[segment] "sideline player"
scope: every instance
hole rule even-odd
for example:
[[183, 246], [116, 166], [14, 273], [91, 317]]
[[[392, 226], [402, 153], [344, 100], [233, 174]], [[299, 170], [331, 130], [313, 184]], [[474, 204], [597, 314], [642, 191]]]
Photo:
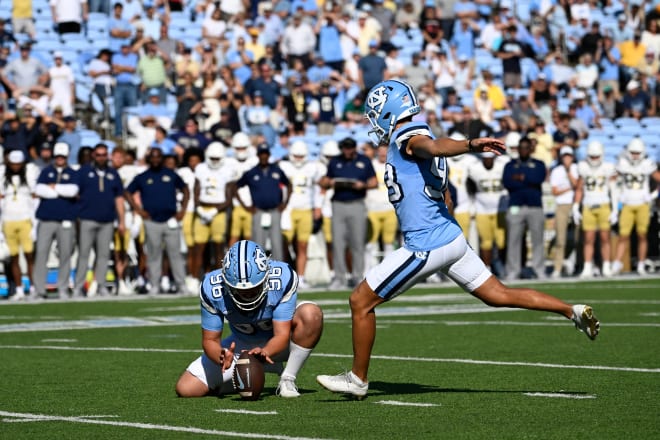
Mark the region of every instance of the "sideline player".
[[[266, 371], [280, 374], [279, 386], [276, 393], [282, 397], [293, 398], [300, 396], [295, 383], [295, 378], [321, 337], [323, 325], [322, 311], [316, 304], [309, 302], [296, 303], [298, 275], [287, 263], [268, 259], [262, 247], [251, 241], [243, 240], [234, 244], [225, 255], [221, 268], [206, 274], [200, 287], [203, 354], [189, 365], [176, 384], [176, 394], [181, 397], [198, 397], [232, 391], [231, 380], [236, 359], [244, 349], [261, 358], [266, 364]], [[225, 319], [229, 325], [232, 334], [222, 340]], [[286, 360], [286, 367], [281, 363]]]
[[368, 369], [376, 332], [376, 320], [375, 307], [398, 296], [432, 273], [441, 270], [464, 289], [492, 307], [513, 307], [554, 312], [572, 320], [592, 340], [598, 335], [599, 324], [590, 306], [568, 304], [552, 296], [527, 288], [511, 288], [504, 285], [488, 270], [483, 262], [468, 245], [457, 223], [449, 214], [444, 199], [447, 188], [447, 157], [470, 152], [492, 152], [500, 155], [504, 148], [502, 141], [491, 138], [482, 138], [459, 141], [445, 138], [435, 139], [426, 123], [413, 122], [412, 117], [421, 111], [417, 99], [409, 84], [396, 80], [388, 80], [375, 85], [368, 94], [365, 105], [366, 116], [373, 127], [369, 134], [376, 135], [378, 144], [389, 143], [386, 181], [390, 190], [390, 200], [395, 207], [404, 238], [404, 247], [398, 249], [369, 272], [353, 291], [349, 301], [352, 315], [353, 363], [351, 371], [333, 376], [323, 375], [317, 376], [317, 381], [328, 390], [363, 398], [368, 392]]

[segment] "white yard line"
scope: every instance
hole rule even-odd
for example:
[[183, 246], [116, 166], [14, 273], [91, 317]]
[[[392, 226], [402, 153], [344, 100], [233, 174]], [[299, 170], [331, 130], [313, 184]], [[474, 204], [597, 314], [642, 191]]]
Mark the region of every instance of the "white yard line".
[[558, 398], [573, 399], [595, 399], [596, 397], [595, 395], [581, 394], [557, 393], [549, 393], [536, 392], [532, 393], [524, 393], [524, 395], [532, 397]]
[[221, 413], [241, 414], [244, 415], [278, 415], [277, 411], [254, 411], [248, 410], [226, 409], [217, 409], [214, 411]]
[[41, 421], [56, 421], [87, 424], [126, 427], [149, 430], [154, 430], [178, 432], [232, 437], [245, 438], [258, 438], [284, 440], [320, 440], [320, 438], [300, 437], [296, 437], [273, 434], [253, 433], [213, 430], [191, 427], [187, 427], [168, 425], [114, 421], [91, 419], [84, 417], [76, 417], [58, 416], [41, 414], [19, 413], [4, 411], [0, 411], [0, 417], [4, 417], [9, 418], [4, 420], [10, 421], [15, 419]]
[[421, 403], [413, 403], [409, 402], [395, 401], [381, 400], [374, 403], [385, 405], [400, 406], [423, 407], [435, 407], [440, 406], [439, 404]]
[[[580, 365], [522, 362], [523, 361], [501, 361], [466, 359], [456, 358], [439, 358], [417, 357], [394, 356], [374, 355], [372, 359], [415, 362], [471, 364], [480, 365], [515, 366], [521, 366], [543, 368], [572, 369], [597, 370], [642, 373], [660, 373], [660, 368], [647, 368], [619, 367], [596, 365]], [[85, 351], [132, 352], [157, 353], [201, 353], [200, 349], [169, 349], [147, 348], [113, 347], [84, 347], [56, 346], [6, 345], [0, 345], [0, 349], [38, 350]], [[342, 354], [320, 353], [314, 352], [312, 356], [343, 359], [349, 359], [353, 356], [349, 354]]]

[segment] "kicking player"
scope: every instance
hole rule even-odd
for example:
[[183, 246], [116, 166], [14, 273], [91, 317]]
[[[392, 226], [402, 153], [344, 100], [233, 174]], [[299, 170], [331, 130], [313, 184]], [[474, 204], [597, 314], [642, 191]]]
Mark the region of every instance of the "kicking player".
[[[321, 336], [323, 324], [322, 310], [315, 304], [307, 301], [296, 304], [298, 279], [296, 272], [286, 263], [269, 259], [261, 246], [251, 241], [243, 240], [234, 244], [225, 255], [221, 268], [206, 274], [200, 287], [203, 354], [191, 363], [178, 380], [175, 390], [179, 397], [201, 397], [211, 394], [232, 392], [231, 380], [235, 361], [244, 349], [261, 358], [266, 365], [266, 371], [281, 374], [276, 394], [288, 398], [300, 397], [294, 380]], [[225, 319], [232, 334], [222, 340]], [[286, 360], [286, 367], [281, 363]]]
[[513, 307], [554, 312], [572, 320], [590, 339], [595, 339], [599, 330], [599, 324], [590, 306], [568, 304], [556, 298], [532, 289], [507, 287], [491, 274], [483, 262], [468, 245], [457, 223], [449, 214], [444, 200], [447, 189], [447, 157], [472, 152], [490, 152], [501, 154], [504, 149], [503, 142], [492, 138], [469, 139], [462, 141], [435, 138], [426, 124], [412, 121], [413, 116], [421, 111], [412, 87], [398, 80], [387, 80], [376, 85], [368, 93], [365, 104], [366, 115], [373, 128], [369, 135], [375, 134], [377, 144], [389, 144], [386, 180], [402, 231], [405, 245], [391, 254], [369, 272], [353, 291], [349, 301], [352, 315], [353, 355], [352, 371], [333, 376], [319, 375], [316, 380], [328, 390], [363, 398], [368, 393], [368, 369], [376, 332], [375, 307], [396, 297], [430, 274], [440, 270], [464, 289], [490, 306], [499, 307]]

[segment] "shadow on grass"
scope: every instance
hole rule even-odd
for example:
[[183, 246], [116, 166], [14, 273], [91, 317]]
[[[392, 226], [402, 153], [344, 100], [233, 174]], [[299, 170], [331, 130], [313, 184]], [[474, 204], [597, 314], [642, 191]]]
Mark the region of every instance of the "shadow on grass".
[[[496, 389], [447, 388], [432, 385], [409, 383], [399, 383], [376, 381], [369, 382], [369, 391], [367, 396], [372, 398], [377, 397], [401, 395], [418, 395], [430, 393], [479, 394], [515, 394], [538, 393], [552, 393], [572, 395], [589, 395], [590, 393], [582, 391], [558, 390], [534, 390], [520, 389], [516, 390]], [[355, 398], [350, 395], [334, 394], [335, 397], [343, 397], [348, 400], [352, 400]], [[336, 399], [326, 399], [326, 401], [336, 401]]]

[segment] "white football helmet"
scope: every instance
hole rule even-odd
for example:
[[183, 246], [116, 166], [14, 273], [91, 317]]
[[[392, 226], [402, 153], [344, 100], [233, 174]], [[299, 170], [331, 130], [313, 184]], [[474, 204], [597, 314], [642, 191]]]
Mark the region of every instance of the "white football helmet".
[[591, 141], [587, 147], [587, 161], [591, 166], [596, 167], [602, 163], [602, 159], [604, 154], [604, 148], [601, 142], [597, 141]]
[[231, 142], [231, 146], [234, 150], [235, 156], [238, 160], [242, 161], [247, 159], [249, 155], [249, 147], [251, 146], [251, 142], [249, 136], [242, 132], [238, 132], [233, 135]]
[[509, 132], [506, 136], [504, 140], [505, 146], [507, 149], [507, 153], [512, 159], [516, 159], [519, 157], [518, 148], [521, 138], [520, 133], [516, 132]]
[[205, 152], [205, 161], [207, 165], [210, 169], [217, 169], [221, 167], [222, 160], [225, 156], [225, 149], [222, 143], [218, 142], [213, 142], [209, 144]]
[[308, 148], [306, 142], [299, 140], [294, 142], [291, 146], [289, 150], [289, 160], [294, 166], [299, 167], [303, 166], [306, 162], [308, 157]]
[[321, 162], [327, 165], [329, 158], [335, 157], [341, 154], [340, 150], [338, 146], [338, 142], [334, 140], [329, 140], [325, 142], [321, 149], [321, 159], [320, 157]]
[[[643, 141], [639, 138], [633, 138], [628, 144], [626, 148], [626, 155], [629, 161], [634, 164], [641, 162], [645, 155], [645, 145]], [[632, 154], [634, 154], [636, 153], [639, 155], [633, 159]]]

